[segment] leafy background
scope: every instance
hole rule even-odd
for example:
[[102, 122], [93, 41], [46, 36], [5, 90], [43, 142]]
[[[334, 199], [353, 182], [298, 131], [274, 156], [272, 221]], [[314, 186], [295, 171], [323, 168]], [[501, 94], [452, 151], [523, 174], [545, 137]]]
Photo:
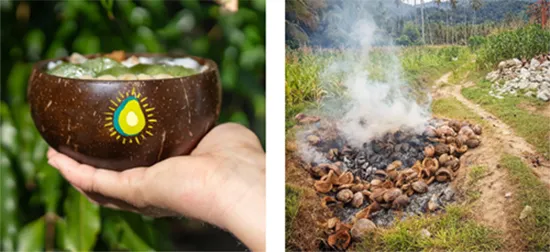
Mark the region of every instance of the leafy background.
[[218, 63], [224, 91], [220, 122], [233, 121], [249, 126], [265, 143], [265, 0], [240, 1], [237, 13], [225, 12], [215, 1], [201, 2], [194, 0], [170, 1], [76, 1], [20, 1], [0, 0], [1, 24], [1, 79], [0, 212], [0, 250], [66, 250], [75, 251], [98, 250], [238, 250], [246, 249], [232, 235], [200, 222], [186, 219], [153, 219], [130, 213], [116, 211], [95, 206], [69, 186], [46, 161], [47, 144], [41, 139], [31, 120], [26, 99], [26, 87], [32, 64], [37, 60], [69, 55], [73, 52], [85, 54], [118, 50], [141, 52], [182, 52], [213, 59]]

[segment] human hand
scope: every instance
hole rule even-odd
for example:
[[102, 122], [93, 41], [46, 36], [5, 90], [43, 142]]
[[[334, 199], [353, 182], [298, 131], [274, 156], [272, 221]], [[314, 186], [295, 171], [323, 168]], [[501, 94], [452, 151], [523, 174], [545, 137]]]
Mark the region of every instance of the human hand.
[[251, 249], [255, 251], [265, 250], [265, 154], [257, 137], [249, 130], [238, 124], [227, 123], [217, 126], [207, 134], [189, 156], [172, 157], [149, 167], [139, 167], [119, 172], [92, 167], [78, 162], [50, 148], [48, 152], [49, 163], [60, 171], [63, 176], [78, 190], [87, 196], [91, 201], [107, 207], [126, 210], [157, 217], [183, 215], [205, 221], [230, 231]]

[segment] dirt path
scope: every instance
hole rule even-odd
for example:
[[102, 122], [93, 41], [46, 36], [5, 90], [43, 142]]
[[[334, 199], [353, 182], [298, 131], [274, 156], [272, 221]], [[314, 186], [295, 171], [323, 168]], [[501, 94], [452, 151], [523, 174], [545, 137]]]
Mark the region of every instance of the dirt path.
[[[485, 131], [482, 137], [482, 144], [476, 149], [467, 152], [461, 159], [464, 169], [461, 177], [467, 181], [467, 175], [472, 166], [477, 165], [482, 165], [487, 168], [486, 176], [478, 181], [476, 188], [481, 194], [476, 202], [476, 213], [481, 220], [488, 225], [502, 231], [506, 240], [512, 241], [516, 239], [513, 231], [511, 218], [518, 218], [514, 216], [509, 216], [509, 209], [512, 198], [505, 195], [514, 193], [514, 188], [508, 181], [506, 177], [506, 171], [499, 164], [502, 154], [507, 153], [520, 157], [528, 164], [532, 161], [529, 159], [536, 155], [536, 152], [532, 145], [528, 143], [522, 138], [514, 134], [513, 129], [493, 115], [482, 108], [478, 105], [465, 98], [461, 93], [461, 88], [476, 85], [471, 82], [464, 83], [459, 85], [440, 87], [447, 82], [452, 73], [447, 73], [435, 82], [433, 93], [435, 99], [440, 98], [453, 97], [479, 116], [489, 124], [492, 128]], [[545, 167], [541, 167], [533, 168], [533, 172], [547, 185], [550, 191], [550, 168], [547, 163]]]
[[[435, 97], [454, 97], [464, 105], [477, 114], [484, 120], [493, 126], [494, 136], [484, 140], [485, 145], [491, 146], [498, 149], [522, 158], [531, 167], [531, 158], [537, 155], [534, 147], [523, 139], [515, 134], [512, 128], [500, 120], [495, 116], [485, 110], [478, 105], [465, 98], [461, 93], [461, 88], [476, 85], [471, 82], [467, 82], [461, 85], [450, 86], [438, 88], [433, 92]], [[550, 163], [542, 161], [544, 162], [541, 166], [533, 167], [533, 171], [546, 185], [550, 190]], [[449, 72], [436, 81], [436, 85], [440, 85], [447, 82], [451, 74], [450, 72]], [[496, 153], [494, 149], [490, 153]]]

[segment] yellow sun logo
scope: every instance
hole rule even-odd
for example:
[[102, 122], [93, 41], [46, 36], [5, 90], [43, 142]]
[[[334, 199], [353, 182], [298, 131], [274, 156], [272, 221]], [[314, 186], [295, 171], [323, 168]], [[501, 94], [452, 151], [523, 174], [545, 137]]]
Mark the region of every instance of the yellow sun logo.
[[114, 106], [109, 106], [109, 111], [104, 113], [106, 116], [105, 120], [108, 122], [103, 126], [109, 129], [110, 135], [112, 137], [116, 137], [116, 140], [121, 140], [124, 145], [126, 142], [139, 144], [148, 136], [153, 136], [152, 130], [153, 126], [152, 124], [157, 122], [152, 112], [155, 108], [146, 103], [148, 97], [142, 97], [141, 93], [137, 93], [133, 87], [131, 92], [123, 93], [119, 91], [119, 94], [116, 98], [116, 100], [110, 100], [110, 103]]

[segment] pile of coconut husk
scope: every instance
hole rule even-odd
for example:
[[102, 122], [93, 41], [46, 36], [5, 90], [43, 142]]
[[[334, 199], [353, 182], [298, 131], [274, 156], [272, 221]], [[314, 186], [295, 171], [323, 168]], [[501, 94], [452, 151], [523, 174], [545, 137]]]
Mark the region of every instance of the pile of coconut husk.
[[439, 211], [443, 210], [445, 205], [454, 201], [455, 189], [449, 184], [456, 176], [461, 164], [459, 158], [470, 149], [480, 146], [481, 125], [454, 120], [436, 119], [431, 120], [423, 132], [400, 130], [389, 132], [358, 147], [349, 146], [346, 140], [341, 137], [334, 122], [301, 114], [296, 117], [299, 123], [308, 125], [309, 129], [300, 134], [301, 140], [318, 153], [322, 153], [323, 157], [316, 161], [311, 162], [308, 171], [316, 180], [314, 187], [321, 197], [321, 204], [331, 209], [335, 216], [325, 224], [327, 236], [326, 245], [332, 249], [345, 250], [353, 239], [360, 239], [367, 232], [377, 227], [390, 225], [396, 218]]

